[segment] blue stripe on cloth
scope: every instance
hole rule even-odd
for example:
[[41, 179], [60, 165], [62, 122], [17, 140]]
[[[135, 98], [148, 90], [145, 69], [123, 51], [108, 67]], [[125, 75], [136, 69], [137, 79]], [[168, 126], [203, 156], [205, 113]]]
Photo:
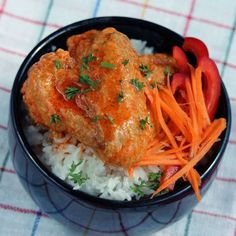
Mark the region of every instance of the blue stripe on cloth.
[[34, 222], [31, 234], [31, 236], [35, 236], [36, 232], [37, 231], [41, 216], [42, 216], [42, 212], [40, 211], [38, 211]]
[[40, 41], [43, 35], [47, 21], [48, 21], [49, 15], [53, 5], [53, 0], [50, 0], [49, 3], [49, 4], [47, 8], [46, 14], [43, 21], [43, 25], [40, 32], [38, 37], [38, 41]]
[[189, 230], [191, 222], [192, 216], [192, 212], [188, 215], [187, 220], [184, 231], [184, 236], [188, 236], [189, 234]]
[[101, 0], [97, 0], [93, 11], [92, 17], [96, 17], [97, 15], [98, 10], [101, 2]]

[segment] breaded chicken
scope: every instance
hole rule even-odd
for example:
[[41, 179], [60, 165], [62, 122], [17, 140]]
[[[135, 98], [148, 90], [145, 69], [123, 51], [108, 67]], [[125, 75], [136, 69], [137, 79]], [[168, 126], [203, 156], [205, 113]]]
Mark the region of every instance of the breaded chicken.
[[[97, 132], [105, 145], [96, 152], [107, 162], [124, 166], [129, 166], [138, 161], [142, 156], [148, 144], [153, 138], [155, 134], [155, 130], [150, 123], [150, 115], [146, 105], [146, 98], [144, 92], [145, 80], [139, 70], [139, 59], [128, 38], [123, 34], [117, 31], [113, 28], [108, 28], [102, 31], [90, 31], [86, 33], [90, 39], [87, 38], [82, 35], [76, 35], [69, 38], [67, 42], [68, 48], [71, 56], [75, 58], [81, 70], [81, 75], [88, 75], [90, 79], [96, 83], [96, 88], [89, 92], [77, 97], [77, 104], [97, 125]], [[89, 67], [84, 66], [84, 62], [89, 56], [95, 58], [89, 63]]]
[[152, 86], [150, 87], [155, 87], [159, 85], [165, 85], [166, 83], [166, 74], [175, 72], [177, 69], [176, 63], [174, 58], [166, 54], [158, 53], [155, 54], [145, 55], [140, 55], [139, 58], [140, 62], [140, 66], [142, 73], [146, 78], [148, 84]]
[[25, 82], [22, 89], [23, 98], [31, 117], [36, 123], [45, 127], [51, 130], [69, 133], [76, 137], [80, 141], [90, 146], [97, 147], [98, 145], [96, 130], [91, 121], [85, 114], [85, 112], [77, 106], [74, 102], [65, 100], [63, 95], [59, 91], [58, 86], [61, 82], [66, 80], [69, 85], [78, 79], [78, 67], [74, 59], [70, 57], [68, 52], [60, 49], [55, 52], [49, 53], [41, 57], [40, 61], [33, 65], [28, 72], [28, 78]]
[[70, 55], [65, 51], [59, 50], [55, 53], [50, 53], [43, 56], [38, 63], [34, 64], [29, 71], [27, 79], [22, 89], [23, 98], [31, 116], [36, 123], [45, 126], [51, 130], [60, 131], [70, 134], [81, 142], [93, 148], [104, 162], [120, 166], [127, 167], [138, 161], [143, 155], [147, 146], [155, 135], [156, 131], [152, 125], [152, 121], [146, 103], [146, 98], [144, 93], [145, 79], [140, 72], [139, 67], [139, 58], [136, 52], [132, 47], [128, 38], [123, 34], [112, 28], [108, 28], [102, 31], [93, 30], [80, 35], [73, 36], [68, 39], [68, 44]]

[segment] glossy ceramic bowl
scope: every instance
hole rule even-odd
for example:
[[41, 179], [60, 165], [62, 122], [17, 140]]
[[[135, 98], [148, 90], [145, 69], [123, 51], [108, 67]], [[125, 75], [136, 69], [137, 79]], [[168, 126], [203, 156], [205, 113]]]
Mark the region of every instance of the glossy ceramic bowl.
[[[142, 235], [159, 230], [176, 221], [191, 211], [197, 203], [196, 198], [192, 189], [188, 183], [177, 184], [174, 191], [152, 199], [148, 198], [128, 202], [107, 200], [92, 196], [82, 192], [73, 190], [70, 186], [50, 172], [39, 160], [30, 147], [23, 132], [24, 118], [25, 114], [22, 108], [22, 97], [20, 91], [23, 83], [27, 77], [27, 72], [31, 65], [39, 60], [43, 54], [53, 51], [57, 48], [66, 48], [66, 39], [72, 35], [82, 33], [91, 29], [101, 29], [111, 26], [124, 33], [130, 38], [139, 39], [147, 41], [149, 46], [153, 46], [156, 52], [163, 52], [170, 53], [173, 45], [180, 45], [184, 42], [182, 37], [170, 30], [156, 24], [141, 20], [121, 17], [101, 17], [74, 23], [58, 30], [43, 40], [31, 51], [22, 64], [16, 76], [12, 91], [11, 97], [9, 123], [9, 140], [13, 163], [17, 174], [23, 186], [38, 206], [46, 213], [55, 218], [64, 224], [75, 227], [80, 231], [88, 228], [91, 232], [104, 234], [109, 233], [119, 234], [128, 233], [132, 235]], [[229, 137], [231, 120], [230, 105], [227, 93], [223, 84], [217, 116], [226, 118], [227, 122], [227, 129], [222, 133], [220, 141], [215, 144], [207, 156], [197, 167], [202, 179], [201, 191], [202, 197], [206, 193], [215, 177], [217, 168], [223, 156]]]

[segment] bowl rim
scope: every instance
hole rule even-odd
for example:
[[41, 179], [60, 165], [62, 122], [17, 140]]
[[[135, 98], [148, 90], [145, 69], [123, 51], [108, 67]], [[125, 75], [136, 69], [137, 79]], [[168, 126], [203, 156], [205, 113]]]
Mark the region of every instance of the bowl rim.
[[[31, 50], [22, 63], [17, 73], [13, 84], [10, 103], [10, 114], [9, 119], [12, 119], [13, 129], [22, 149], [26, 154], [27, 157], [32, 163], [49, 182], [61, 189], [66, 193], [73, 196], [74, 198], [101, 205], [104, 208], [132, 208], [143, 207], [158, 204], [164, 204], [178, 200], [189, 194], [194, 194], [190, 184], [173, 192], [168, 193], [151, 199], [147, 198], [137, 200], [125, 201], [112, 200], [100, 198], [89, 194], [79, 190], [75, 190], [68, 184], [52, 173], [39, 159], [30, 147], [25, 136], [19, 120], [16, 116], [19, 116], [17, 106], [18, 104], [17, 99], [20, 95], [21, 84], [23, 75], [33, 57], [37, 54], [38, 51], [52, 40], [68, 31], [72, 31], [79, 27], [93, 25], [97, 23], [109, 23], [114, 24], [115, 22], [120, 23], [122, 22], [127, 25], [130, 24], [137, 24], [151, 28], [157, 28], [157, 27], [168, 34], [178, 38], [182, 45], [183, 37], [171, 30], [155, 23], [139, 19], [127, 17], [109, 16], [107, 17], [98, 17], [76, 22], [65, 26], [52, 33], [42, 40]], [[222, 80], [222, 88], [221, 93], [225, 96], [227, 113], [227, 126], [225, 132], [225, 137], [215, 159], [201, 176], [201, 180], [204, 181], [216, 168], [221, 160], [229, 139], [231, 124], [231, 111], [229, 98]]]

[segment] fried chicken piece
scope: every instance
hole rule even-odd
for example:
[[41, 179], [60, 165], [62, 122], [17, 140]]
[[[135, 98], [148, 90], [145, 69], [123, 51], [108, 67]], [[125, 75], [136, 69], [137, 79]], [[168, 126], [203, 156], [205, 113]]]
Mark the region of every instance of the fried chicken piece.
[[142, 72], [144, 76], [148, 75], [148, 79], [147, 76], [146, 77], [148, 82], [151, 87], [155, 87], [161, 85], [166, 85], [166, 74], [169, 73], [173, 73], [177, 70], [177, 66], [174, 58], [166, 54], [158, 53], [154, 54], [146, 55], [140, 55], [139, 58], [140, 62], [140, 66], [143, 66], [143, 69], [146, 65], [146, 73], [144, 68], [143, 72]]
[[[138, 161], [144, 153], [145, 149], [155, 134], [155, 130], [150, 124], [150, 114], [147, 108], [146, 101], [146, 97], [144, 93], [145, 80], [139, 70], [139, 59], [128, 38], [123, 34], [117, 31], [113, 28], [107, 28], [102, 31], [91, 31], [87, 32], [88, 38], [83, 34], [70, 37], [67, 42], [68, 48], [71, 56], [75, 58], [78, 64], [82, 70], [81, 74], [86, 74], [93, 81], [97, 84], [96, 88], [85, 94], [77, 96], [77, 105], [86, 112], [87, 116], [95, 121], [100, 140], [104, 143], [104, 146], [96, 150], [104, 161], [115, 164], [125, 166], [129, 166]], [[88, 57], [93, 58], [88, 64], [88, 69], [84, 64]], [[141, 122], [146, 119], [149, 119], [142, 128]]]
[[[75, 59], [71, 58], [69, 53], [60, 49], [53, 53], [48, 53], [41, 57], [40, 61], [32, 66], [28, 73], [28, 78], [25, 82], [22, 89], [23, 98], [31, 116], [36, 123], [44, 126], [53, 131], [65, 132], [70, 134], [84, 144], [93, 148], [104, 162], [120, 166], [127, 167], [138, 161], [143, 155], [147, 146], [155, 135], [155, 130], [151, 125], [152, 120], [146, 104], [146, 98], [144, 92], [145, 80], [139, 70], [139, 58], [126, 36], [112, 28], [108, 28], [102, 31], [92, 30], [80, 35], [70, 37], [68, 40], [68, 45], [70, 53]], [[128, 60], [128, 64], [123, 62]]]
[[23, 99], [28, 109], [30, 116], [36, 123], [54, 131], [70, 133], [82, 142], [89, 146], [96, 147], [99, 145], [97, 139], [96, 130], [91, 121], [85, 114], [83, 110], [79, 108], [75, 103], [65, 100], [62, 94], [58, 92], [58, 88], [59, 82], [66, 80], [69, 83], [78, 79], [78, 67], [74, 59], [70, 57], [68, 52], [60, 49], [55, 52], [49, 53], [41, 57], [40, 61], [33, 65], [28, 72], [28, 78], [25, 82], [22, 89]]

